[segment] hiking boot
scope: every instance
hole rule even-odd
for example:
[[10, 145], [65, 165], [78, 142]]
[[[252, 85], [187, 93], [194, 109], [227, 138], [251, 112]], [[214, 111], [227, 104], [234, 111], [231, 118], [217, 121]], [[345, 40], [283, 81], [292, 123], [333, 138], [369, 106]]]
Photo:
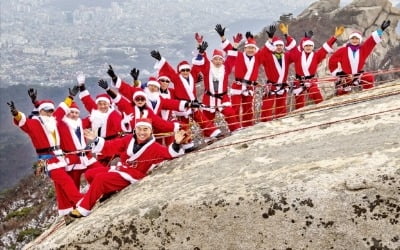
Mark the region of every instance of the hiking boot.
[[69, 214], [69, 216], [74, 218], [78, 218], [85, 217], [76, 209], [72, 210]]

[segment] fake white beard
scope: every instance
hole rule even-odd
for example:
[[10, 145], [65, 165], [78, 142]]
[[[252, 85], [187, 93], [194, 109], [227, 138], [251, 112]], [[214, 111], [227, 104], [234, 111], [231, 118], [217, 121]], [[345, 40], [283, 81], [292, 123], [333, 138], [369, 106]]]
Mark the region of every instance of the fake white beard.
[[223, 81], [224, 76], [225, 72], [225, 67], [226, 66], [222, 65], [218, 68], [216, 67], [211, 63], [210, 65], [212, 76], [215, 80], [215, 78], [219, 80], [220, 83], [224, 82]]
[[57, 124], [55, 117], [51, 116], [40, 116], [41, 119], [47, 132], [52, 133], [55, 131]]
[[69, 126], [67, 127], [71, 128], [75, 130], [77, 127], [81, 127], [82, 126], [82, 122], [79, 118], [76, 120], [71, 119], [71, 118], [66, 117], [62, 120]]
[[91, 112], [90, 119], [93, 131], [96, 131], [105, 124], [108, 118], [108, 116], [111, 111], [110, 108], [107, 113], [100, 112], [99, 110], [94, 110]]
[[149, 100], [155, 102], [153, 101], [158, 101], [158, 97], [160, 96], [160, 92], [152, 92], [147, 88], [145, 88], [144, 91], [146, 95]]

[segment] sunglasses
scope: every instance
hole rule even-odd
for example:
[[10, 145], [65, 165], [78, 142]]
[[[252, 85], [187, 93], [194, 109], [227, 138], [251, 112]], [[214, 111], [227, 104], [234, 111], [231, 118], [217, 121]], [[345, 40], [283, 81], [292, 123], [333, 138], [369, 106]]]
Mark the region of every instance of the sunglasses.
[[190, 72], [190, 69], [183, 69], [181, 70], [179, 71], [181, 72]]
[[48, 113], [53, 113], [54, 111], [54, 109], [50, 109], [48, 110], [44, 109], [45, 112]]
[[144, 97], [137, 97], [133, 100], [140, 102], [138, 101], [146, 101], [146, 98]]
[[170, 83], [170, 81], [165, 79], [160, 79], [159, 81], [161, 82]]

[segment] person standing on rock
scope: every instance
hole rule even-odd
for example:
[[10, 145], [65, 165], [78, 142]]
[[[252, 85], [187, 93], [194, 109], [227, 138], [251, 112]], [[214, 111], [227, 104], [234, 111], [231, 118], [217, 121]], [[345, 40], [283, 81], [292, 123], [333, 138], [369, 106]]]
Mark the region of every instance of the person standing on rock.
[[138, 119], [135, 125], [135, 133], [124, 137], [106, 141], [89, 130], [85, 130], [84, 134], [87, 139], [93, 141], [92, 153], [101, 153], [105, 155], [112, 155], [116, 154], [120, 155], [120, 160], [116, 166], [111, 168], [98, 168], [87, 171], [85, 175], [90, 185], [89, 190], [79, 202], [77, 208], [69, 214], [71, 217], [78, 218], [89, 215], [93, 207], [99, 198], [110, 193], [121, 190], [129, 185], [137, 182], [146, 176], [149, 171], [162, 161], [174, 158], [185, 153], [180, 143], [185, 143], [190, 138], [183, 129], [175, 133], [175, 140], [168, 148], [156, 142], [152, 132], [152, 121], [149, 119]]
[[[322, 47], [314, 51], [314, 42], [312, 39], [313, 33], [312, 31], [306, 32], [305, 36], [301, 41], [299, 45], [296, 49], [292, 49], [289, 54], [289, 61], [294, 63], [294, 66], [296, 75], [296, 79], [293, 84], [293, 93], [295, 96], [295, 108], [298, 109], [305, 106], [307, 97], [312, 100], [313, 100], [316, 105], [324, 100], [318, 85], [318, 80], [316, 75], [319, 64], [326, 58], [327, 54], [333, 52], [333, 45], [337, 39], [344, 31], [344, 26], [336, 27], [334, 35], [325, 42]], [[283, 34], [287, 34], [287, 30], [284, 26], [280, 26], [281, 30]]]
[[363, 68], [367, 59], [372, 52], [375, 46], [382, 41], [382, 37], [384, 30], [390, 26], [390, 20], [384, 20], [379, 29], [375, 31], [368, 37], [364, 43], [362, 43], [362, 36], [360, 32], [354, 30], [349, 37], [349, 41], [345, 46], [340, 48], [335, 52], [332, 55], [329, 60], [328, 65], [329, 69], [333, 76], [337, 76], [341, 78], [337, 83], [337, 95], [342, 95], [350, 92], [353, 87], [360, 86], [364, 89], [369, 89], [374, 87], [374, 75], [370, 73], [364, 72]]

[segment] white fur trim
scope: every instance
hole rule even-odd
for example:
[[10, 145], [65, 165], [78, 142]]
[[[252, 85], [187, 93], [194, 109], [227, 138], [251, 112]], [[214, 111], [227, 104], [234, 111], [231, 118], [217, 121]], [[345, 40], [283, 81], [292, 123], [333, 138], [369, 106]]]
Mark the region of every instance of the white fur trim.
[[74, 109], [78, 110], [79, 111], [78, 109], [74, 108], [69, 108], [65, 102], [61, 102], [59, 105], [60, 108], [66, 113], [70, 112], [69, 111], [69, 110]]
[[332, 47], [328, 45], [329, 44], [325, 42], [323, 45], [323, 48], [329, 53], [333, 53], [334, 51]]
[[91, 94], [89, 92], [88, 90], [85, 90], [79, 93], [79, 98], [81, 99]]
[[342, 70], [339, 68], [337, 68], [331, 72], [332, 76], [336, 76], [336, 74], [340, 71]]
[[229, 50], [227, 53], [228, 56], [237, 56], [238, 55], [238, 51], [233, 50]]
[[137, 122], [135, 125], [135, 128], [139, 126], [144, 126], [148, 127], [152, 129], [152, 124], [148, 122], [143, 121], [139, 121], [141, 122]]
[[113, 100], [113, 102], [117, 104], [118, 103], [121, 101], [122, 97], [122, 95], [118, 93], [117, 94], [116, 96]]
[[21, 118], [18, 122], [18, 127], [21, 127], [25, 125], [27, 120], [26, 115], [24, 113], [20, 112], [19, 113], [21, 116]]
[[173, 148], [171, 143], [168, 148], [168, 150], [169, 154], [173, 157], [177, 157], [184, 154], [184, 150], [182, 146], [180, 148], [178, 152], [176, 152]]
[[286, 46], [285, 47], [286, 50], [290, 50], [294, 48], [296, 45], [297, 44], [295, 39], [291, 39], [293, 40]]
[[161, 59], [161, 60], [156, 62], [154, 66], [155, 67], [153, 68], [158, 70], [162, 68], [166, 62], [166, 60], [163, 56]]
[[185, 104], [186, 106], [186, 101], [180, 101], [178, 110], [181, 111], [185, 111], [186, 109]]
[[184, 65], [180, 65], [178, 68], [178, 71], [181, 71], [183, 69], [191, 69], [191, 68], [189, 64], [182, 64]]
[[132, 184], [138, 182], [138, 180], [133, 178], [132, 176], [125, 172], [116, 170], [114, 169], [110, 169], [109, 172], [113, 172], [118, 173], [121, 177], [127, 181], [128, 181]]
[[358, 32], [354, 32], [349, 35], [349, 39], [351, 39], [352, 37], [356, 37], [360, 40], [360, 44], [362, 42], [362, 38], [361, 34], [358, 33]]
[[180, 124], [177, 122], [172, 123], [174, 124], [174, 130], [172, 131], [176, 132], [179, 131], [180, 127]]
[[314, 42], [311, 40], [307, 40], [302, 43], [303, 49], [306, 45], [310, 45], [314, 46]]
[[152, 85], [157, 87], [160, 88], [160, 83], [157, 81], [151, 80], [147, 82], [147, 85]]
[[222, 49], [226, 49], [226, 48], [230, 43], [230, 42], [227, 38], [223, 43], [222, 41], [221, 47]]
[[104, 138], [100, 137], [98, 137], [99, 141], [98, 141], [97, 145], [96, 145], [92, 148], [92, 152], [95, 153], [100, 153], [102, 150], [104, 146], [105, 142]]
[[[86, 216], [90, 215], [91, 211], [84, 208], [78, 205], [76, 209], [78, 210], [80, 214], [86, 217]], [[78, 204], [80, 204], [82, 200], [82, 198], [79, 202], [78, 200]]]
[[210, 137], [214, 137], [218, 136], [221, 132], [221, 130], [220, 129], [216, 129], [210, 136]]
[[70, 208], [64, 209], [58, 209], [58, 213], [60, 217], [61, 216], [68, 215], [73, 209], [71, 206]]
[[382, 40], [383, 39], [379, 36], [377, 31], [373, 31], [371, 35], [376, 43], [380, 43]]
[[54, 111], [55, 107], [54, 104], [49, 102], [45, 102], [45, 103], [40, 104], [37, 109], [40, 111], [40, 110], [45, 109], [49, 109], [47, 110], [53, 109]]
[[192, 64], [194, 65], [198, 65], [199, 66], [204, 65], [205, 61], [204, 57], [203, 55], [201, 60], [197, 60], [195, 56], [192, 60]]
[[104, 101], [108, 103], [109, 104], [111, 104], [110, 100], [108, 99], [110, 98], [103, 97], [99, 97], [97, 98], [96, 98], [95, 102], [96, 104], [101, 101]]
[[274, 45], [269, 41], [268, 40], [265, 44], [266, 48], [272, 52], [274, 52], [276, 49]]
[[122, 79], [119, 77], [117, 77], [117, 82], [115, 83], [115, 87], [119, 89], [121, 87], [122, 83]]

